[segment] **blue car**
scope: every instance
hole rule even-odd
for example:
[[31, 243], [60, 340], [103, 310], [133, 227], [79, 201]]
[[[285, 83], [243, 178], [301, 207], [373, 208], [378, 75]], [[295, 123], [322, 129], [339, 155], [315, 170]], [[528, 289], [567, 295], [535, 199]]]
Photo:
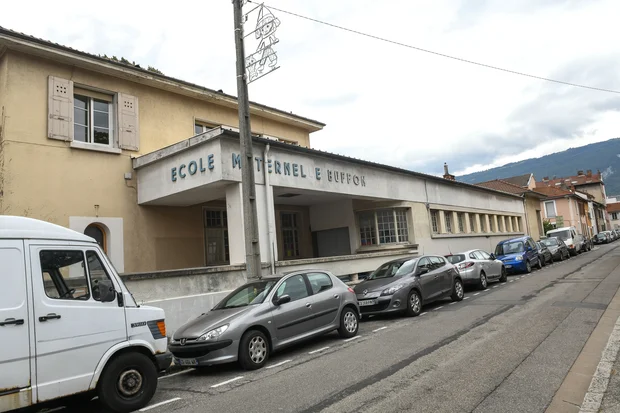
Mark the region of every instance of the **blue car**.
[[540, 257], [534, 241], [531, 237], [526, 236], [501, 241], [497, 245], [495, 251], [495, 255], [497, 259], [502, 261], [508, 273], [524, 272], [530, 273], [533, 267], [542, 268], [542, 261]]

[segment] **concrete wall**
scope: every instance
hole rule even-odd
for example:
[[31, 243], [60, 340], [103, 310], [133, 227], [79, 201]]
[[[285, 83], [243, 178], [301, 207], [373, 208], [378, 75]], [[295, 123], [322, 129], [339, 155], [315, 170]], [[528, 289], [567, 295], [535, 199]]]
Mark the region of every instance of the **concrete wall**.
[[[535, 240], [539, 240], [543, 234], [541, 233], [543, 230], [540, 225], [542, 224], [543, 221], [541, 213], [542, 213], [541, 204], [539, 199], [531, 197], [526, 197], [525, 202], [527, 226], [527, 234], [531, 236]], [[540, 224], [538, 218], [536, 217], [540, 217]]]
[[347, 227], [349, 228], [350, 250], [353, 254], [358, 247], [358, 226], [353, 207], [353, 199], [347, 199], [339, 201], [313, 205], [309, 207], [310, 219], [310, 226], [312, 231], [319, 231]]
[[[124, 269], [128, 272], [156, 270], [204, 265], [204, 247], [201, 208], [138, 207], [136, 175], [132, 168], [131, 157], [152, 151], [188, 138], [194, 134], [194, 117], [217, 124], [237, 125], [237, 114], [236, 110], [193, 98], [71, 66], [8, 51], [0, 63], [0, 109], [4, 109], [0, 159], [10, 160], [10, 169], [5, 162], [3, 178], [0, 182], [0, 213], [33, 217], [69, 227], [71, 217], [98, 217], [123, 219], [124, 257]], [[140, 151], [115, 154], [70, 148], [68, 143], [47, 138], [48, 102], [48, 79], [50, 75], [73, 80], [76, 84], [114, 92], [128, 93], [139, 98]], [[301, 145], [308, 144], [308, 131], [256, 116], [251, 119], [254, 132], [300, 140]], [[125, 182], [124, 173], [133, 173], [133, 179]]]

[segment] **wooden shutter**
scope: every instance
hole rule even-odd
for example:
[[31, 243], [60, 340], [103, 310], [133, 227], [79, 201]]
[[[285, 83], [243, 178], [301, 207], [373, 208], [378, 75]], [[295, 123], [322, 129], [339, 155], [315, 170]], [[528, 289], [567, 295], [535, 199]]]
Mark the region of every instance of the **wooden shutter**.
[[73, 83], [72, 81], [51, 76], [49, 76], [48, 87], [48, 138], [66, 141], [72, 141], [74, 133], [73, 114]]
[[127, 94], [119, 93], [118, 98], [119, 144], [120, 148], [128, 150], [137, 151], [139, 150], [139, 136], [138, 103], [138, 98]]

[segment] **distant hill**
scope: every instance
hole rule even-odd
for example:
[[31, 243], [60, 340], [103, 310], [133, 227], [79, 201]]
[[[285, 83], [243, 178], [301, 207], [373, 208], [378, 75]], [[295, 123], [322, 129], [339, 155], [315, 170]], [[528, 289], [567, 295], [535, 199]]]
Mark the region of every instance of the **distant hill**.
[[599, 169], [603, 174], [604, 182], [607, 195], [620, 195], [620, 137], [606, 141], [592, 144], [581, 147], [569, 149], [565, 151], [509, 164], [500, 167], [457, 177], [458, 182], [475, 183], [521, 175], [532, 172], [538, 182], [544, 177], [550, 178], [576, 175], [578, 170], [592, 170], [594, 174]]

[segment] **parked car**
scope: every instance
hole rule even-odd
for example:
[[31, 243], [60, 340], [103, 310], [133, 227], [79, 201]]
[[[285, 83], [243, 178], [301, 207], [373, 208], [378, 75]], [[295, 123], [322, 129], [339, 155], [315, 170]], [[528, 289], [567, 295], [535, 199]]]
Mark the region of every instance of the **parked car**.
[[503, 262], [508, 273], [521, 272], [525, 272], [530, 273], [534, 266], [542, 269], [542, 261], [539, 256], [536, 244], [532, 238], [528, 236], [521, 237], [500, 241], [497, 245], [495, 251], [495, 256]]
[[564, 227], [551, 230], [546, 233], [547, 237], [553, 237], [561, 239], [566, 244], [569, 249], [570, 254], [574, 256], [583, 251], [585, 246], [584, 237], [580, 234], [578, 234], [576, 229], [573, 225], [569, 227]]
[[337, 330], [341, 337], [348, 338], [357, 335], [359, 322], [359, 307], [353, 290], [332, 274], [326, 271], [303, 270], [290, 273], [283, 276], [272, 276], [249, 282], [236, 289], [209, 311], [183, 325], [174, 333], [169, 347], [177, 364], [185, 366], [209, 366], [224, 363], [238, 361], [244, 369], [253, 370], [264, 366], [272, 352], [306, 339]]
[[441, 256], [425, 255], [418, 258], [412, 257], [390, 261], [382, 265], [376, 270], [364, 281], [356, 286], [355, 291], [360, 307], [362, 316], [396, 312], [405, 314], [409, 316], [416, 316], [420, 314], [423, 305], [449, 296], [454, 301], [460, 301], [464, 298], [463, 281], [456, 267]]
[[616, 238], [614, 234], [610, 231], [602, 231], [601, 233], [605, 234], [606, 238], [607, 236], [608, 243], [611, 242], [613, 242]]
[[570, 253], [567, 246], [561, 239], [552, 237], [550, 238], [541, 239], [540, 242], [546, 246], [552, 255], [552, 259], [554, 260], [562, 261], [566, 259], [570, 258]]
[[494, 255], [482, 250], [472, 250], [451, 255], [445, 257], [450, 263], [456, 265], [460, 275], [465, 285], [474, 285], [483, 290], [486, 289], [489, 281], [498, 281], [505, 282], [507, 279], [507, 274], [502, 261], [495, 259]]
[[544, 266], [548, 264], [552, 264], [553, 262], [553, 255], [550, 251], [549, 248], [542, 242], [540, 241], [535, 243], [538, 251], [539, 256], [541, 259], [543, 267]]
[[593, 239], [595, 244], [606, 244], [610, 242], [610, 239], [608, 235], [603, 232], [599, 232], [599, 233], [595, 235]]
[[150, 401], [158, 386], [158, 371], [168, 368], [173, 357], [168, 353], [164, 311], [159, 308], [138, 305], [101, 248], [93, 238], [66, 228], [43, 221], [13, 216], [0, 216], [0, 321], [0, 335], [2, 342], [0, 357], [0, 413], [67, 396], [92, 399], [95, 392], [107, 411], [128, 412], [140, 409]]

